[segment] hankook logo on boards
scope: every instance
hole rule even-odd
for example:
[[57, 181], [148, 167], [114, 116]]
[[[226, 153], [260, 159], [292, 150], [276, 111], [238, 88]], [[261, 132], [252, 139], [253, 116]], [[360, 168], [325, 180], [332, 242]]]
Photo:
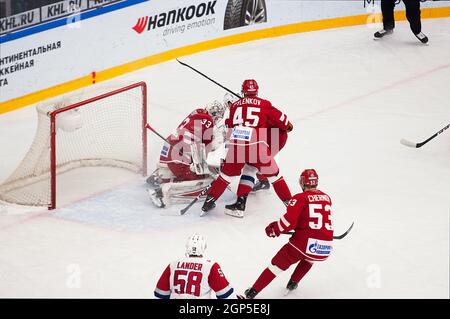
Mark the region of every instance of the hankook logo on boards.
[[[131, 28], [139, 34], [143, 33], [145, 30], [149, 31], [160, 28], [167, 28], [164, 32], [164, 36], [173, 33], [183, 33], [186, 27], [189, 29], [189, 25], [193, 28], [211, 24], [215, 22], [215, 18], [206, 18], [209, 16], [215, 15], [215, 8], [217, 0], [205, 2], [196, 5], [192, 5], [153, 15], [139, 18], [136, 25]], [[194, 22], [191, 24], [183, 24], [171, 29], [172, 25], [180, 24], [184, 22], [188, 22], [193, 19], [199, 19], [204, 18], [203, 20]]]

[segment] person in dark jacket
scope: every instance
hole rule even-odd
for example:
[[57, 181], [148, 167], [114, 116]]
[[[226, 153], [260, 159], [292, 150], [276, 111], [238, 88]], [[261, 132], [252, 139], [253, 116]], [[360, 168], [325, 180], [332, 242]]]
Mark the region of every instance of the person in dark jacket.
[[[420, 4], [420, 0], [402, 0], [406, 8], [406, 16], [413, 34], [423, 43], [428, 43], [428, 37], [422, 33]], [[381, 7], [383, 19], [383, 30], [377, 31], [374, 35], [375, 38], [381, 38], [387, 35], [392, 34], [395, 26], [394, 12], [395, 4], [396, 0], [381, 0]]]

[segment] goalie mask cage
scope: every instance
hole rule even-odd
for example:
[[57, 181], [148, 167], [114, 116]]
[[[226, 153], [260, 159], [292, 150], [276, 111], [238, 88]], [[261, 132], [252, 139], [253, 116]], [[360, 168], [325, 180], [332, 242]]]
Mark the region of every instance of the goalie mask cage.
[[[73, 98], [63, 98], [56, 102], [37, 106], [38, 120], [36, 134], [29, 150], [19, 165], [7, 180], [0, 185], [0, 200], [10, 203], [32, 206], [46, 206], [50, 209], [56, 208], [57, 192], [63, 191], [57, 188], [57, 176], [74, 169], [84, 167], [113, 167], [127, 169], [143, 175], [147, 175], [147, 131], [145, 127], [147, 120], [147, 87], [144, 81], [98, 95], [97, 90], [94, 96], [75, 103], [68, 102]], [[94, 174], [88, 178], [95, 178]]]

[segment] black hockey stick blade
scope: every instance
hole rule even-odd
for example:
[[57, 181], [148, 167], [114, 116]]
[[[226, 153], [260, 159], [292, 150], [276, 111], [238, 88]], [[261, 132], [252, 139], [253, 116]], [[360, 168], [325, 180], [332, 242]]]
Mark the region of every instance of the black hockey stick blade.
[[450, 127], [450, 123], [430, 137], [424, 141], [419, 143], [415, 143], [407, 140], [405, 139], [401, 139], [400, 143], [406, 146], [414, 148], [419, 148], [427, 143], [436, 137], [444, 131]]
[[337, 236], [333, 236], [333, 239], [338, 239], [338, 240], [342, 239], [350, 232], [354, 225], [354, 222], [352, 222], [352, 223], [348, 230], [342, 234]]
[[180, 215], [184, 215], [194, 204], [198, 201], [199, 197], [194, 198], [185, 208], [184, 208], [180, 210]]

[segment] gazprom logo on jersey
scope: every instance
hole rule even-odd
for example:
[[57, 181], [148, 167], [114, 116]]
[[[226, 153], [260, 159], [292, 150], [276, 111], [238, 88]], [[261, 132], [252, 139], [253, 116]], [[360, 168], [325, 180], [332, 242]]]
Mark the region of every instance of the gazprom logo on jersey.
[[[200, 18], [215, 14], [215, 7], [217, 0], [205, 2], [198, 4], [180, 8], [176, 10], [172, 10], [151, 16], [147, 16], [139, 18], [136, 24], [132, 29], [136, 31], [139, 35], [145, 30], [149, 31], [153, 29], [164, 27], [175, 24], [188, 21], [195, 18]], [[204, 24], [200, 26], [211, 24], [215, 22], [210, 19], [206, 19], [198, 23]], [[196, 23], [196, 25], [192, 27], [198, 27]], [[184, 27], [183, 30], [184, 33]]]
[[230, 139], [245, 141], [250, 141], [252, 136], [252, 129], [247, 127], [238, 126], [234, 128], [233, 128], [231, 137]]
[[312, 238], [309, 238], [307, 245], [307, 253], [318, 256], [329, 256], [332, 250], [332, 246], [331, 241], [325, 241]]

